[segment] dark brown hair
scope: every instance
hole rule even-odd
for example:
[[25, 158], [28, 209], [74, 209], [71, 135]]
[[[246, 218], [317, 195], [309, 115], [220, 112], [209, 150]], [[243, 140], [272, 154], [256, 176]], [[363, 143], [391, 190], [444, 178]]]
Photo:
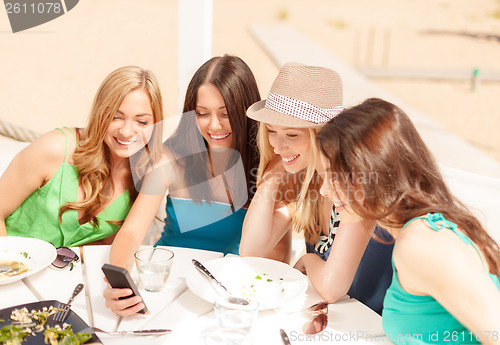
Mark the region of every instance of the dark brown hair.
[[346, 193], [350, 204], [354, 211], [366, 219], [382, 220], [390, 226], [402, 227], [413, 218], [430, 213], [439, 212], [447, 219], [453, 222], [482, 250], [492, 272], [500, 277], [500, 251], [498, 245], [489, 235], [472, 213], [450, 192], [432, 155], [409, 118], [399, 107], [380, 99], [372, 98], [344, 111], [325, 125], [318, 134], [317, 138], [322, 152], [329, 159], [332, 176]]
[[[260, 96], [255, 78], [249, 66], [239, 57], [228, 55], [212, 58], [203, 64], [194, 74], [187, 88], [183, 110], [185, 114], [196, 109], [198, 88], [205, 83], [212, 83], [222, 95], [226, 107], [233, 136], [233, 149], [237, 151], [241, 157], [243, 163], [249, 196], [251, 199], [255, 184], [256, 172], [258, 164], [258, 154], [256, 140], [258, 126], [256, 122], [246, 116], [246, 109], [256, 102], [260, 100]], [[202, 152], [200, 148], [208, 146], [201, 135], [193, 135], [187, 141], [185, 137], [186, 133], [192, 133], [196, 128], [196, 117], [183, 114], [177, 132], [180, 137], [174, 136], [165, 143], [177, 157], [188, 157], [191, 152]], [[180, 164], [184, 165], [184, 169], [189, 169], [189, 177], [194, 181], [187, 181], [191, 186], [207, 180], [207, 172], [200, 167], [200, 158], [193, 157], [192, 159], [185, 159]], [[192, 147], [188, 150], [185, 145]]]

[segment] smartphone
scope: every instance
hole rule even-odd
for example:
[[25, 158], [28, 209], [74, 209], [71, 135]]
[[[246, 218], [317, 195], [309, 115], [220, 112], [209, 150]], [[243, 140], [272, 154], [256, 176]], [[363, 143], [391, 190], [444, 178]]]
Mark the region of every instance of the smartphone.
[[103, 271], [110, 285], [114, 288], [128, 288], [133, 291], [132, 295], [121, 298], [128, 298], [134, 296], [140, 296], [145, 306], [139, 313], [144, 313], [148, 310], [143, 299], [142, 298], [136, 285], [132, 279], [128, 271], [124, 268], [108, 264], [104, 264], [102, 267], [102, 271]]

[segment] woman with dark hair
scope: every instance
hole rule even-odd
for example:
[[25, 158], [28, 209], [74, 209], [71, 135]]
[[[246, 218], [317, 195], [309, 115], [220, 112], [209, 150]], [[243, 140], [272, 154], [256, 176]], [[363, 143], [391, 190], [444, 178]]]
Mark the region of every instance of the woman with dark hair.
[[[251, 186], [255, 184], [255, 172], [258, 162], [255, 140], [257, 129], [256, 122], [246, 117], [246, 109], [253, 103], [261, 99], [253, 73], [245, 62], [236, 56], [225, 55], [210, 59], [196, 71], [187, 88], [182, 117], [175, 133], [164, 144], [171, 159], [166, 179], [169, 189], [164, 230], [160, 239], [155, 245], [178, 246], [238, 254], [242, 225], [246, 212], [246, 206], [252, 196]], [[177, 181], [173, 184], [167, 181]]]
[[345, 214], [375, 221], [391, 232], [395, 239], [393, 257], [393, 278], [384, 300], [383, 319], [384, 332], [397, 344], [467, 344], [472, 343], [499, 344], [500, 307], [500, 252], [498, 246], [468, 209], [451, 194], [434, 159], [406, 114], [397, 106], [379, 99], [369, 99], [361, 104], [346, 110], [328, 122], [319, 132], [317, 137], [322, 154], [321, 161], [326, 174], [321, 192], [335, 200], [336, 209]]

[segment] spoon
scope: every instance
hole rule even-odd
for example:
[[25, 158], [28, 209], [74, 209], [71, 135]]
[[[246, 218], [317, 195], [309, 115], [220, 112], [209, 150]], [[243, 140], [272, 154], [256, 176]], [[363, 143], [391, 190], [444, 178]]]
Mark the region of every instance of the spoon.
[[12, 268], [7, 266], [4, 266], [0, 265], [0, 274], [9, 273], [12, 271]]
[[214, 288], [218, 294], [224, 297], [227, 297], [229, 302], [233, 304], [243, 305], [247, 305], [250, 303], [246, 300], [238, 297], [230, 296], [230, 294], [224, 285], [216, 279], [213, 275], [205, 266], [195, 259], [192, 259], [192, 262], [199, 272], [201, 272], [205, 277], [209, 278]]

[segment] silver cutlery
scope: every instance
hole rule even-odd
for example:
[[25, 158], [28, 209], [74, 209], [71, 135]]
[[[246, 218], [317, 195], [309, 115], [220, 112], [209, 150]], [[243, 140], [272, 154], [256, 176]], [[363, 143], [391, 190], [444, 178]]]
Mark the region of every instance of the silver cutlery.
[[247, 305], [250, 303], [242, 298], [230, 296], [230, 294], [225, 286], [214, 277], [213, 275], [205, 266], [195, 259], [192, 259], [192, 262], [199, 272], [201, 272], [205, 277], [209, 278], [212, 285], [216, 291], [219, 295], [224, 297], [228, 297], [230, 302], [234, 304]]
[[59, 302], [57, 306], [56, 305], [57, 311], [54, 315], [52, 319], [58, 322], [64, 322], [67, 317], [69, 313], [71, 304], [76, 296], [83, 290], [84, 284], [80, 283], [75, 288], [72, 295], [68, 301], [68, 302], [64, 304]]
[[87, 332], [96, 333], [102, 333], [110, 335], [121, 335], [144, 336], [156, 336], [168, 334], [172, 331], [169, 329], [147, 329], [143, 330], [123, 331], [105, 331], [97, 327], [90, 327], [79, 332], [83, 333]]
[[192, 259], [192, 262], [197, 269], [203, 274], [210, 279], [212, 284], [215, 288], [218, 293], [222, 295], [228, 295], [229, 293], [225, 286], [214, 277], [211, 273], [205, 266], [195, 259]]
[[12, 271], [12, 268], [7, 266], [4, 266], [0, 265], [0, 274], [4, 273], [8, 273]]
[[284, 345], [291, 345], [291, 343], [287, 334], [283, 329], [280, 329], [280, 333], [282, 341]]

